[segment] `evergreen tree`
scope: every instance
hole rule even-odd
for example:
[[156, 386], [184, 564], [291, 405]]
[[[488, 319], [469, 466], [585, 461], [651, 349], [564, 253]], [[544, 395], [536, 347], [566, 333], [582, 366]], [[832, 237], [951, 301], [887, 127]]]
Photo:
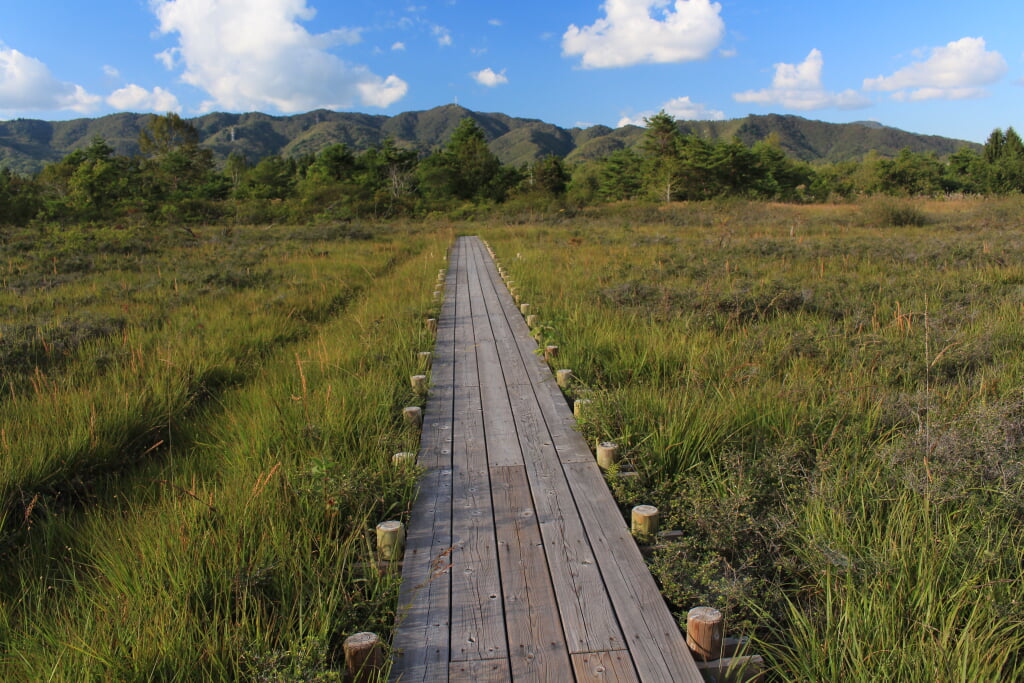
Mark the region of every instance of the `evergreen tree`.
[[681, 191], [683, 167], [680, 155], [683, 140], [675, 119], [663, 110], [649, 118], [645, 118], [646, 129], [638, 148], [644, 157], [644, 175], [646, 184], [654, 197], [666, 202], [674, 200]]
[[441, 151], [430, 156], [421, 165], [421, 178], [425, 191], [436, 198], [453, 198], [461, 200], [483, 199], [502, 200], [509, 187], [508, 182], [515, 174], [501, 173], [501, 163], [488, 147], [484, 132], [472, 118], [466, 117], [459, 123], [451, 138]]

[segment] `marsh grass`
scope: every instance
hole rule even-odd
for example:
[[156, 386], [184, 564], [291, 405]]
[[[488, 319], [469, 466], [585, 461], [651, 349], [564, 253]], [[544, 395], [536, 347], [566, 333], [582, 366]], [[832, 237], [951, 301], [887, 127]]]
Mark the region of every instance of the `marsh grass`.
[[544, 312], [543, 341], [560, 345], [559, 367], [571, 367], [594, 402], [581, 426], [588, 439], [624, 442], [628, 463], [642, 474], [639, 481], [612, 484], [623, 510], [638, 503], [655, 504], [685, 539], [656, 551], [650, 565], [682, 623], [689, 607], [709, 603], [724, 610], [733, 633], [753, 636], [778, 680], [1015, 680], [1024, 675], [1022, 477], [1023, 384], [1019, 334], [1024, 310], [1019, 199], [1000, 201], [913, 201], [800, 207], [741, 202], [606, 208], [584, 212], [563, 226], [521, 224], [480, 226], [525, 295]]
[[[407, 386], [417, 353], [433, 344], [421, 323], [451, 234], [412, 227], [321, 241], [318, 231], [292, 240], [286, 229], [212, 233], [142, 254], [139, 268], [78, 271], [57, 287], [20, 289], [8, 305], [28, 317], [50, 309], [55, 320], [75, 310], [123, 308], [124, 329], [67, 346], [60, 363], [31, 370], [15, 367], [3, 401], [0, 482], [6, 513], [0, 547], [5, 570], [0, 583], [0, 665], [7, 680], [337, 680], [342, 638], [357, 630], [376, 630], [386, 637], [393, 625], [398, 575], [377, 568], [370, 531], [380, 519], [404, 517], [415, 487], [415, 472], [394, 470], [389, 455], [416, 447], [416, 437], [400, 421], [400, 408], [415, 400]], [[43, 277], [12, 257], [7, 273], [25, 283]]]

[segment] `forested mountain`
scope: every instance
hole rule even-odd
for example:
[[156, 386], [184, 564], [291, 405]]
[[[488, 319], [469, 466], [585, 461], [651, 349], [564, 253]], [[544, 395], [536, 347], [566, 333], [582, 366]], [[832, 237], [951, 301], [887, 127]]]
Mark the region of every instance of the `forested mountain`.
[[[217, 159], [224, 160], [232, 151], [242, 152], [251, 164], [271, 155], [290, 157], [316, 153], [331, 144], [344, 143], [357, 152], [379, 145], [389, 137], [400, 147], [428, 153], [445, 143], [463, 118], [471, 116], [485, 133], [491, 149], [503, 163], [518, 166], [553, 154], [572, 161], [604, 157], [612, 152], [635, 145], [642, 137], [644, 128], [629, 126], [615, 129], [605, 126], [566, 129], [534, 119], [515, 118], [503, 114], [473, 112], [457, 105], [446, 105], [429, 110], [389, 116], [321, 110], [290, 116], [272, 116], [260, 113], [235, 114], [213, 113], [189, 120], [199, 133], [201, 144], [212, 149]], [[764, 115], [726, 121], [679, 121], [680, 131], [715, 141], [737, 138], [747, 146], [772, 135], [790, 156], [807, 162], [857, 160], [873, 149], [884, 156], [894, 156], [903, 148], [944, 157], [965, 146], [980, 151], [981, 145], [942, 137], [919, 135], [873, 123], [834, 124], [786, 115]], [[78, 149], [86, 148], [99, 135], [119, 155], [137, 154], [139, 133], [154, 115], [122, 113], [91, 119], [53, 122], [25, 119], [0, 122], [0, 167], [30, 174]]]

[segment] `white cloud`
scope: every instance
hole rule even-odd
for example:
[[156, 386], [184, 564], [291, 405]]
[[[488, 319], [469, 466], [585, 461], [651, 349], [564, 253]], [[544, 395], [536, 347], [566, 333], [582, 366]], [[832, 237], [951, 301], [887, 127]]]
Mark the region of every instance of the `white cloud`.
[[503, 24], [502, 20], [498, 19], [491, 19], [487, 22], [492, 26], [499, 27], [503, 25]]
[[721, 4], [707, 0], [606, 0], [602, 7], [606, 15], [592, 25], [581, 28], [571, 24], [562, 39], [563, 56], [580, 55], [582, 68], [603, 68], [628, 66], [644, 63], [669, 63], [691, 61], [705, 58], [718, 46], [724, 36], [725, 26], [720, 14]]
[[169, 68], [184, 67], [182, 81], [207, 92], [212, 98], [202, 105], [206, 111], [219, 107], [231, 110], [255, 110], [269, 107], [288, 113], [324, 108], [339, 109], [351, 107], [358, 101], [370, 106], [387, 107], [407, 93], [406, 83], [394, 75], [382, 78], [363, 66], [346, 63], [327, 50], [343, 45], [350, 45], [360, 40], [359, 29], [340, 29], [317, 35], [311, 34], [298, 22], [311, 20], [316, 12], [302, 0], [152, 0], [152, 8], [159, 21], [159, 29], [163, 34], [178, 34], [179, 45], [156, 56]]
[[865, 90], [892, 92], [892, 98], [901, 101], [919, 101], [935, 99], [970, 99], [984, 97], [989, 93], [982, 87], [1002, 79], [1008, 71], [1007, 62], [999, 52], [986, 50], [985, 39], [966, 37], [942, 47], [930, 48], [927, 58], [900, 69], [891, 75], [865, 79], [863, 85]]
[[121, 75], [118, 69], [112, 66], [108, 65], [103, 65], [103, 73], [108, 77], [114, 79], [120, 79]]
[[406, 48], [406, 44], [400, 41], [394, 43], [391, 47], [391, 51], [404, 51]]
[[[692, 102], [689, 96], [672, 99], [660, 108], [677, 120], [724, 120], [726, 115], [723, 111], [711, 109], [704, 104]], [[627, 125], [646, 126], [644, 119], [653, 116], [659, 112], [648, 111], [632, 116], [623, 116], [619, 121], [616, 127], [622, 127]]]
[[818, 49], [812, 49], [805, 60], [799, 64], [778, 63], [774, 65], [775, 73], [770, 88], [737, 93], [732, 96], [737, 102], [767, 105], [776, 104], [788, 109], [805, 110], [813, 110], [829, 108], [854, 109], [869, 106], [872, 102], [856, 91], [849, 89], [838, 93], [825, 90], [822, 83], [823, 55]]
[[160, 87], [155, 87], [151, 92], [135, 84], [131, 84], [112, 93], [106, 100], [111, 107], [123, 111], [150, 111], [162, 113], [171, 112], [181, 112], [181, 106], [176, 96]]
[[442, 26], [436, 25], [432, 27], [432, 31], [437, 40], [438, 44], [443, 47], [452, 46], [453, 41], [449, 30]]
[[102, 99], [85, 91], [81, 86], [56, 79], [44, 63], [17, 50], [0, 43], [0, 111], [13, 113], [31, 111], [37, 112], [69, 110], [81, 113], [93, 111]]
[[359, 83], [358, 88], [363, 102], [368, 105], [384, 108], [401, 99], [407, 94], [408, 86], [406, 82], [394, 75], [390, 75], [382, 81], [378, 79]]
[[470, 74], [476, 82], [487, 87], [495, 87], [509, 82], [504, 69], [500, 72], [495, 72], [490, 68], [486, 68], [482, 70]]

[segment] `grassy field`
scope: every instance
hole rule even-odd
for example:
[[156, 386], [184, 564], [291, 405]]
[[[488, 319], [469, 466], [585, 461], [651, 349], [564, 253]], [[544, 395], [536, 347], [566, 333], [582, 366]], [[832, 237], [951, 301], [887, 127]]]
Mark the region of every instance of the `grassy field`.
[[[1024, 201], [866, 202], [804, 207], [750, 203], [612, 206], [575, 213], [531, 213], [456, 226], [487, 238], [543, 321], [542, 340], [560, 345], [559, 367], [572, 367], [579, 380], [572, 392], [595, 400], [580, 429], [592, 440], [616, 440], [640, 478], [610, 481], [622, 507], [653, 502], [684, 539], [656, 549], [651, 566], [681, 621], [690, 607], [710, 603], [726, 612], [730, 634], [752, 636], [778, 680], [997, 681], [1024, 678], [1024, 479], [1024, 355]], [[375, 569], [370, 531], [376, 522], [406, 514], [416, 477], [390, 466], [391, 453], [416, 448], [399, 410], [418, 401], [408, 385], [419, 352], [433, 344], [422, 319], [437, 310], [430, 293], [454, 230], [442, 222], [411, 225], [166, 229], [75, 228], [0, 232], [0, 635], [2, 680], [335, 680], [341, 639], [357, 629], [391, 633], [398, 577]]]
[[549, 222], [482, 228], [527, 301], [544, 319], [543, 339], [560, 346], [559, 367], [572, 367], [579, 381], [573, 392], [596, 400], [583, 428], [590, 439], [618, 441], [642, 477], [614, 487], [623, 508], [648, 502], [662, 509], [668, 528], [685, 531], [684, 539], [657, 550], [651, 566], [683, 623], [688, 608], [706, 603], [724, 610], [731, 633], [752, 636], [780, 680], [1018, 681], [1024, 674], [1024, 548], [1022, 457], [1024, 453], [1024, 261], [1023, 202], [1015, 201], [910, 202], [800, 207], [746, 203], [621, 207]]
[[332, 680], [341, 639], [364, 628], [388, 634], [393, 622], [398, 577], [376, 571], [368, 533], [378, 521], [402, 516], [413, 492], [414, 474], [393, 469], [390, 454], [415, 448], [417, 436], [402, 426], [400, 409], [415, 402], [407, 379], [416, 367], [416, 353], [433, 345], [422, 321], [434, 305], [430, 291], [451, 237], [444, 229], [393, 229], [378, 225], [371, 234], [345, 229], [271, 228], [137, 234], [104, 230], [9, 234], [4, 246], [2, 368], [0, 399], [0, 563], [0, 668], [3, 680]]

